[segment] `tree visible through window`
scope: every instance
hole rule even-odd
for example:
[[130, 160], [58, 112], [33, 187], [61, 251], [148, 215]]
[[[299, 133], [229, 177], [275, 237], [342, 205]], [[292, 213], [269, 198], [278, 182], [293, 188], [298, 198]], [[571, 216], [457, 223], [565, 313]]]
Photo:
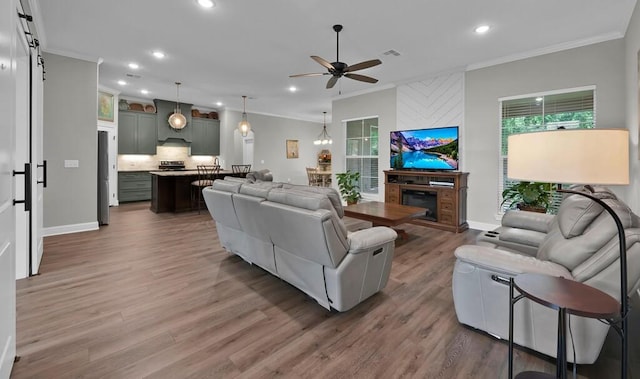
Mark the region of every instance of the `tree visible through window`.
[[360, 173], [360, 183], [358, 183], [362, 194], [379, 194], [378, 183], [378, 117], [365, 119], [349, 121], [346, 122], [346, 160], [345, 164], [346, 170], [348, 170]]
[[[547, 95], [513, 98], [501, 101], [501, 163], [499, 183], [499, 203], [502, 202], [501, 194], [503, 189], [517, 182], [507, 179], [507, 154], [508, 150], [507, 141], [509, 135], [523, 133], [547, 130], [585, 128], [595, 128], [594, 89], [585, 90], [557, 93]], [[553, 214], [556, 210], [562, 197], [554, 195], [550, 209]], [[501, 206], [500, 213], [512, 207], [511, 203], [507, 202]]]

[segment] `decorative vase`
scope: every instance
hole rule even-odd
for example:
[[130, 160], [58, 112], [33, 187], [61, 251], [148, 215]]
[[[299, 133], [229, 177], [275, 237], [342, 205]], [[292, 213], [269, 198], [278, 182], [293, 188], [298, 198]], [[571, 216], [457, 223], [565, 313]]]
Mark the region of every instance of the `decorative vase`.
[[120, 99], [118, 104], [119, 110], [127, 110], [129, 109], [129, 105], [127, 101], [124, 99]]

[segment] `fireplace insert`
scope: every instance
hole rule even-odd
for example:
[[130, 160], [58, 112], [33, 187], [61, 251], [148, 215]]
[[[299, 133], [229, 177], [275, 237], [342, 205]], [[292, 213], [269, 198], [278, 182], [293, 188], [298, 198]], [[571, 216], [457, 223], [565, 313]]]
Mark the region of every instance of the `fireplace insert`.
[[402, 204], [405, 205], [420, 207], [427, 209], [424, 216], [418, 217], [427, 220], [437, 222], [437, 192], [435, 191], [404, 189], [402, 191]]

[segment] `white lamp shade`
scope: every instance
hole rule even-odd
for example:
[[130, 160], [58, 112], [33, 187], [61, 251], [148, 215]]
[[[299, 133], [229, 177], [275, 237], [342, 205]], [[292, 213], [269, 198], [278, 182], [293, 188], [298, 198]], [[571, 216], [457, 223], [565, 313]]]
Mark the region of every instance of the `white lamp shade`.
[[565, 129], [512, 135], [508, 137], [508, 178], [516, 180], [558, 183], [620, 185], [629, 184], [629, 132], [625, 129]]

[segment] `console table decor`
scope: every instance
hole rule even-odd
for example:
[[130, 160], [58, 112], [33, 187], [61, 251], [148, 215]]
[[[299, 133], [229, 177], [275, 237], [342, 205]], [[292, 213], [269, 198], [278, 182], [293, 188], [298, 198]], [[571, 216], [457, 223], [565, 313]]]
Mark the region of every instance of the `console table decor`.
[[469, 228], [466, 219], [467, 207], [466, 203], [467, 181], [469, 174], [464, 172], [438, 171], [385, 170], [385, 202], [418, 207], [429, 209], [427, 213], [420, 217], [412, 219], [411, 223], [440, 229], [453, 232], [460, 232]]

